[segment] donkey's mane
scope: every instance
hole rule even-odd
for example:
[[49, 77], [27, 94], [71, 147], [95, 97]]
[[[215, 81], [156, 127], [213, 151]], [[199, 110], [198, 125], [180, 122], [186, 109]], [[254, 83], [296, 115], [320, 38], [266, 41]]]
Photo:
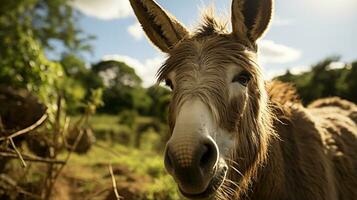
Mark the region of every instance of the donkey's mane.
[[297, 93], [296, 89], [292, 84], [288, 83], [280, 82], [282, 81], [272, 80], [274, 81], [266, 82], [266, 88], [270, 101], [271, 102], [278, 105], [284, 105], [288, 103], [296, 103], [300, 104], [301, 103], [299, 95]]
[[269, 98], [269, 105], [271, 109], [272, 113], [272, 117], [279, 121], [282, 119], [287, 119], [288, 121], [292, 117], [291, 110], [294, 105], [301, 105], [300, 97], [297, 93], [296, 89], [292, 84], [288, 83], [281, 82], [281, 81], [274, 80], [272, 81], [267, 81], [265, 85], [266, 90]]
[[209, 7], [211, 8], [206, 8], [202, 13], [201, 22], [197, 29], [196, 28], [195, 35], [197, 37], [202, 37], [209, 36], [217, 34], [227, 34], [228, 32], [227, 26], [228, 22], [229, 21], [222, 18], [219, 18], [214, 15], [213, 7]]

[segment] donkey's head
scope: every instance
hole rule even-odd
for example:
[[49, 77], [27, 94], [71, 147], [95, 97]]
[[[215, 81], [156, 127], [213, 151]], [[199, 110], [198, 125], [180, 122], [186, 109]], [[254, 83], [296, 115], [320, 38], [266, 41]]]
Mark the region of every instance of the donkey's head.
[[234, 190], [236, 192], [248, 185], [258, 166], [262, 164], [266, 157], [268, 139], [273, 134], [267, 101], [267, 97], [260, 69], [256, 61], [257, 47], [256, 42], [262, 35], [267, 28], [271, 18], [272, 8], [272, 0], [233, 0], [232, 7], [232, 32], [228, 33], [224, 25], [217, 22], [212, 15], [205, 14], [203, 24], [196, 32], [191, 33], [173, 17], [152, 0], [129, 0], [144, 30], [151, 41], [164, 52], [168, 54], [168, 58], [159, 71], [159, 81], [166, 81], [167, 85], [171, 87], [173, 95], [170, 107], [169, 124], [172, 136], [167, 143], [165, 155], [165, 166], [167, 170], [174, 178], [177, 183], [182, 194], [190, 198], [207, 198], [224, 193], [224, 188], [230, 187], [226, 192]]

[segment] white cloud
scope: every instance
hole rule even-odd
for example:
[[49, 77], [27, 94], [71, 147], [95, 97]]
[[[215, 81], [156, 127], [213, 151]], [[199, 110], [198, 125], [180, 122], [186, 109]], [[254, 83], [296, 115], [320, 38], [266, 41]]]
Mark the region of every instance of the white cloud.
[[332, 62], [328, 67], [328, 69], [340, 69], [345, 67], [346, 65], [346, 63], [338, 61], [334, 62]]
[[142, 78], [144, 87], [148, 87], [156, 83], [156, 73], [163, 62], [164, 60], [164, 56], [160, 55], [150, 59], [148, 59], [143, 62], [129, 56], [123, 55], [107, 55], [103, 57], [103, 60], [115, 60], [124, 62], [129, 66], [134, 68], [136, 73]]
[[137, 21], [136, 23], [129, 26], [127, 30], [131, 36], [132, 35], [136, 40], [141, 40], [143, 38], [144, 34], [143, 30], [141, 26]]
[[[264, 74], [266, 74], [266, 78], [271, 79], [277, 76], [285, 74], [287, 71], [288, 69], [291, 74], [297, 75], [301, 74], [305, 72], [309, 72], [311, 70], [311, 66], [307, 65], [298, 65], [289, 67], [285, 68], [278, 68], [268, 69], [264, 69]], [[328, 67], [328, 69], [340, 69], [346, 66], [346, 63], [338, 61], [336, 62], [332, 62]]]
[[273, 26], [285, 26], [290, 25], [293, 21], [294, 20], [282, 18], [281, 17], [276, 15], [277, 16], [274, 16], [272, 23]]
[[297, 65], [299, 66], [290, 67], [288, 68], [291, 74], [296, 74], [294, 75], [301, 74], [310, 70], [311, 68], [310, 66], [304, 65]]
[[269, 69], [263, 68], [263, 73], [265, 81], [266, 80], [272, 80], [274, 77], [285, 74], [286, 70], [287, 69], [277, 68]]
[[299, 50], [280, 44], [275, 43], [274, 41], [268, 40], [261, 40], [259, 43], [259, 50], [260, 62], [265, 64], [266, 63], [277, 63], [281, 64], [288, 63], [294, 61], [295, 61], [301, 57], [301, 53]]
[[133, 15], [133, 12], [129, 2], [129, 0], [76, 0], [72, 1], [69, 2], [72, 6], [88, 16], [92, 16], [100, 19], [107, 20], [118, 18], [123, 18], [128, 17]]
[[288, 69], [291, 74], [301, 74], [301, 73], [309, 71], [311, 69], [310, 66], [304, 65], [295, 65], [297, 66], [290, 67], [284, 68], [286, 67], [280, 68], [282, 67], [274, 68], [263, 68], [263, 73], [265, 78], [269, 80], [273, 79], [273, 78], [278, 76], [283, 75], [287, 72]]

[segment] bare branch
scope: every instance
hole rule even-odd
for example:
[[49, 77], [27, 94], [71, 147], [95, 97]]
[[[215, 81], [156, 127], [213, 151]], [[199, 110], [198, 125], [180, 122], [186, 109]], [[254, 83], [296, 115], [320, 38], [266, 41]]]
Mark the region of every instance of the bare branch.
[[65, 167], [71, 156], [71, 155], [76, 148], [79, 142], [83, 135], [84, 131], [82, 130], [81, 130], [77, 137], [75, 142], [71, 148], [70, 149], [64, 161], [64, 164], [60, 166], [58, 170], [56, 172], [53, 177], [51, 175], [51, 178], [50, 185], [48, 190], [51, 191], [53, 186], [57, 180], [58, 177], [61, 173], [64, 167]]
[[109, 168], [108, 166], [112, 180], [113, 189], [117, 200], [120, 200], [121, 198], [121, 197], [118, 192], [117, 189], [116, 181], [115, 178], [111, 164], [109, 164]]
[[46, 112], [40, 119], [30, 126], [24, 129], [18, 131], [14, 133], [10, 134], [10, 136], [2, 137], [0, 137], [0, 141], [6, 140], [12, 138], [16, 137], [23, 134], [33, 130], [39, 126], [46, 120], [47, 116]]
[[12, 146], [16, 153], [22, 164], [22, 167], [25, 168], [27, 166], [26, 163], [21, 154], [18, 150], [14, 142], [13, 143], [13, 139], [10, 137], [9, 139]]
[[[26, 161], [35, 162], [46, 163], [57, 164], [61, 164], [61, 165], [65, 164], [65, 161], [58, 160], [52, 159], [43, 158], [30, 156], [28, 155], [22, 155], [24, 160]], [[18, 155], [14, 153], [8, 152], [0, 152], [0, 157], [17, 158], [18, 158]]]
[[65, 147], [68, 148], [71, 146], [67, 143], [66, 136], [66, 135], [68, 132], [70, 121], [70, 117], [67, 117], [66, 115], [64, 124], [63, 129], [61, 132], [61, 136]]

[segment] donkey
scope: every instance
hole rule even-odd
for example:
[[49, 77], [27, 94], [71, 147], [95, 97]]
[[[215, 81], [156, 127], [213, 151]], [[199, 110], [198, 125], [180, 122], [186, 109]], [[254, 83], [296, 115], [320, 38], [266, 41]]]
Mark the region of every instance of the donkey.
[[306, 108], [302, 105], [292, 86], [278, 82], [264, 82], [260, 66], [257, 63], [257, 40], [262, 37], [271, 20], [273, 5], [272, 0], [233, 0], [231, 11], [232, 32], [228, 31], [225, 24], [216, 19], [211, 13], [204, 14], [202, 24], [194, 32], [190, 32], [170, 14], [152, 0], [130, 0], [131, 5], [146, 34], [153, 44], [169, 56], [158, 72], [158, 82], [164, 81], [172, 90], [172, 98], [169, 108], [169, 124], [171, 136], [167, 143], [164, 158], [166, 170], [174, 178], [182, 195], [190, 199], [248, 199], [281, 200], [285, 199], [308, 200], [348, 200], [357, 199], [357, 106], [350, 102], [336, 98], [319, 100]]

